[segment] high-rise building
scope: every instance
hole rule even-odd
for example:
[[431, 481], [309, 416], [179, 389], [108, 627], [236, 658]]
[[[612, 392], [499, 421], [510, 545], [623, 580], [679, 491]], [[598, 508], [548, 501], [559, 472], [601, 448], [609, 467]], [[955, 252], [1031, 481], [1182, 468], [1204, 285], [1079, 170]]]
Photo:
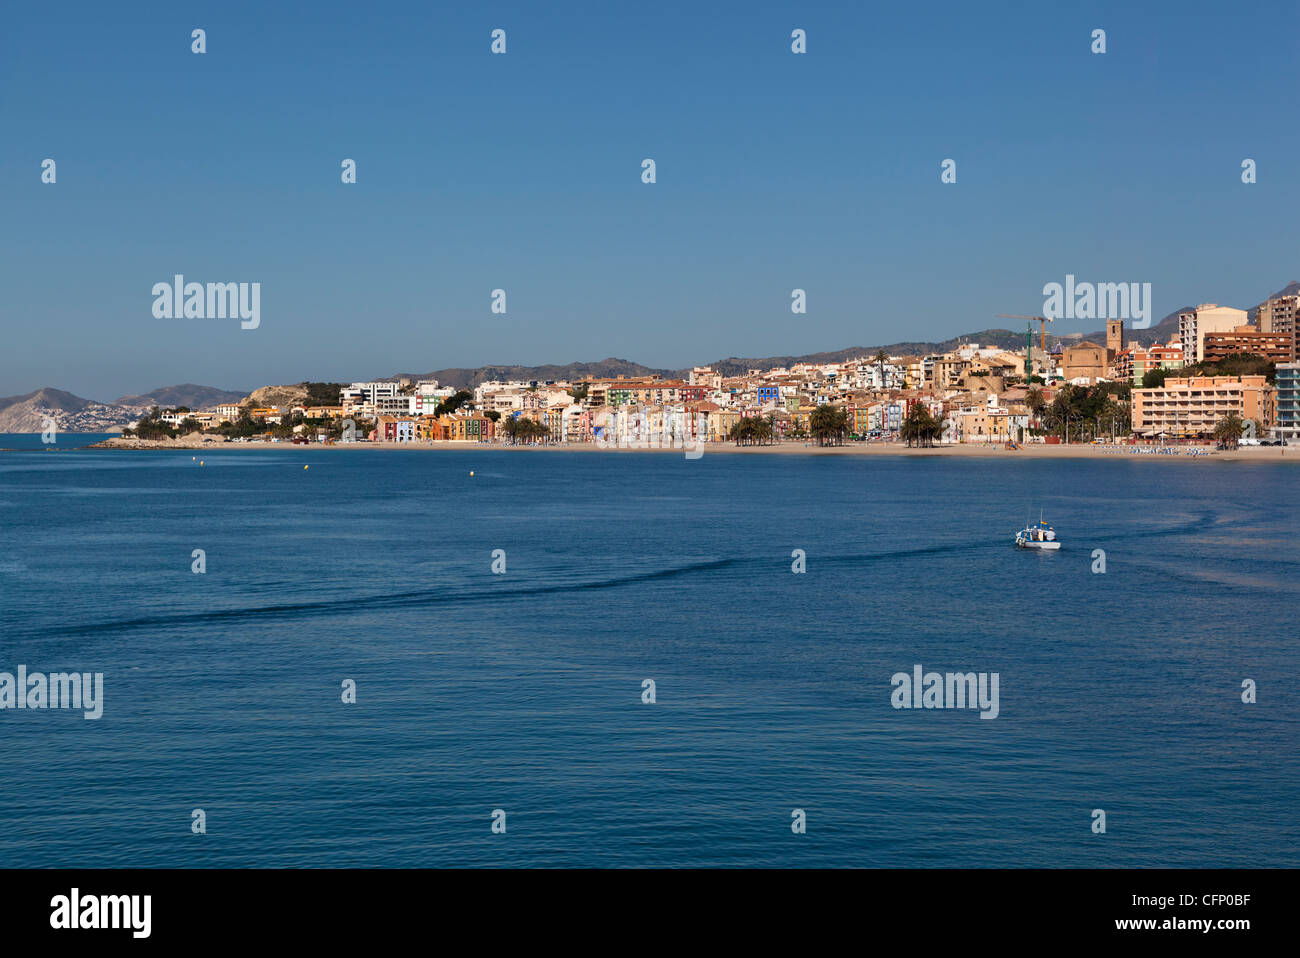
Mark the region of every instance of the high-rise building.
[[1300, 330], [1300, 294], [1272, 298], [1261, 304], [1257, 309], [1256, 326], [1260, 332], [1285, 334], [1290, 339], [1292, 360], [1300, 359], [1300, 355], [1297, 351], [1297, 335]]
[[1202, 304], [1192, 311], [1179, 314], [1179, 336], [1182, 343], [1185, 361], [1189, 363], [1198, 363], [1203, 361], [1203, 349], [1204, 337], [1207, 332], [1227, 332], [1247, 323], [1247, 311], [1227, 307], [1221, 307], [1216, 304]]
[[1258, 307], [1256, 324], [1261, 332], [1289, 332], [1294, 331], [1297, 311], [1300, 306], [1300, 295], [1288, 295], [1267, 300]]
[[1300, 363], [1278, 364], [1276, 372], [1277, 406], [1276, 411], [1276, 434], [1288, 441], [1300, 440]]

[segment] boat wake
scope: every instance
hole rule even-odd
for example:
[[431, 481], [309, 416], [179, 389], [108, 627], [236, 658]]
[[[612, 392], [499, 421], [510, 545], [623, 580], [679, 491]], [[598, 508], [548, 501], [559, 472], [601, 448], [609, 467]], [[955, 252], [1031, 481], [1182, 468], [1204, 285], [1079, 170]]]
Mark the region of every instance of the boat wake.
[[[516, 600], [527, 600], [540, 596], [617, 589], [647, 583], [731, 571], [755, 571], [772, 568], [771, 554], [758, 557], [733, 557], [702, 561], [615, 577], [585, 581], [565, 580], [511, 588], [436, 588], [249, 607], [203, 610], [43, 628], [40, 637], [106, 635], [152, 629], [157, 630], [202, 625], [234, 626], [243, 623], [285, 621], [355, 614], [379, 609], [386, 612], [459, 604], [499, 604]], [[817, 564], [827, 566], [853, 566], [944, 554], [957, 554], [995, 545], [999, 540], [990, 539], [984, 542], [964, 542], [874, 553], [816, 556]], [[10, 636], [21, 637], [21, 631], [15, 630]]]

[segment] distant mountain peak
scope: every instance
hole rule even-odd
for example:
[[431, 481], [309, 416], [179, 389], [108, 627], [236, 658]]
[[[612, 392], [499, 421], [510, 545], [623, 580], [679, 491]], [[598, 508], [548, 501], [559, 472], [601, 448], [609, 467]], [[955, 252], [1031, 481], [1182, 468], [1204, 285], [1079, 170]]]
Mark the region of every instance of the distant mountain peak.
[[123, 396], [114, 401], [114, 405], [141, 407], [151, 407], [155, 405], [165, 408], [183, 406], [193, 409], [206, 408], [225, 403], [237, 403], [247, 395], [247, 391], [233, 391], [187, 383], [178, 385], [160, 387], [145, 394]]

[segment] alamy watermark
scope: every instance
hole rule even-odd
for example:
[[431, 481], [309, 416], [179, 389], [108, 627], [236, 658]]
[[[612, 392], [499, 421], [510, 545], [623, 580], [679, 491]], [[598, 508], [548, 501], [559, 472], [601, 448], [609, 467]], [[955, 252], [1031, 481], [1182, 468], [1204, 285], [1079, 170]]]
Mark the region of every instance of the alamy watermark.
[[1119, 319], [1130, 320], [1133, 329], [1149, 328], [1151, 320], [1151, 283], [1076, 283], [1074, 274], [1067, 274], [1065, 284], [1053, 282], [1046, 284], [1041, 291], [1045, 297], [1042, 314], [1051, 320], [1068, 319]]
[[73, 887], [68, 895], [58, 895], [51, 898], [50, 928], [57, 930], [76, 930], [83, 929], [106, 930], [122, 929], [131, 931], [135, 939], [149, 938], [151, 933], [151, 895], [103, 895], [83, 894], [78, 887]]
[[257, 329], [260, 324], [260, 282], [218, 283], [186, 283], [182, 274], [176, 274], [172, 283], [160, 282], [153, 285], [151, 293], [154, 297], [153, 314], [155, 318], [165, 319], [180, 318], [213, 319], [240, 318], [242, 329]]
[[898, 672], [891, 677], [891, 685], [895, 688], [891, 695], [891, 705], [896, 709], [924, 708], [929, 709], [980, 709], [980, 719], [995, 719], [999, 713], [999, 673], [974, 672], [952, 673], [924, 672], [921, 664], [915, 664], [912, 673]]
[[630, 413], [619, 413], [611, 416], [601, 424], [595, 437], [596, 448], [661, 450], [682, 449], [686, 459], [698, 459], [702, 457], [708, 434], [708, 422], [706, 414], [670, 411], [650, 416], [643, 410]]
[[82, 709], [86, 720], [99, 720], [103, 711], [103, 673], [56, 672], [47, 674], [38, 672], [28, 673], [26, 665], [18, 665], [16, 673], [0, 672], [0, 709]]

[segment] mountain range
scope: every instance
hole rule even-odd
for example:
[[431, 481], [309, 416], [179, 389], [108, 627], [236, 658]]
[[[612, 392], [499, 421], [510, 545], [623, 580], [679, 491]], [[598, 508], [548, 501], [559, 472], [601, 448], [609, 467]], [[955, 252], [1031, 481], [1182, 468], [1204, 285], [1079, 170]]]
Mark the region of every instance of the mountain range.
[[239, 402], [250, 393], [233, 391], [187, 383], [173, 386], [162, 387], [147, 394], [123, 396], [113, 401], [113, 405], [119, 405], [149, 408], [155, 405], [165, 408], [173, 408], [183, 406], [193, 409], [210, 408], [217, 405]]
[[[53, 418], [61, 430], [77, 432], [112, 432], [130, 424], [152, 407], [204, 409], [223, 403], [237, 403], [253, 395], [260, 403], [305, 392], [296, 386], [265, 387], [250, 393], [188, 383], [158, 388], [147, 393], [123, 396], [107, 404], [48, 387], [18, 396], [0, 398], [0, 433], [26, 433], [43, 431], [47, 419]], [[594, 377], [684, 376], [689, 371], [649, 367], [626, 359], [608, 358], [600, 361], [532, 366], [500, 365], [444, 368], [424, 373], [402, 373], [386, 379], [436, 379], [443, 385], [467, 390], [492, 380], [552, 381]], [[872, 346], [859, 346], [812, 354], [762, 357], [731, 357], [706, 363], [724, 376], [739, 375], [751, 370], [765, 371], [801, 363], [835, 363], [862, 356], [871, 357], [880, 349], [891, 355], [921, 355], [945, 352], [965, 343], [977, 343], [1012, 350], [1022, 347], [1026, 333], [1017, 330], [987, 329], [940, 341], [908, 341]], [[1128, 341], [1144, 345], [1168, 341], [1178, 334], [1178, 314], [1194, 308], [1190, 304], [1178, 308], [1147, 329], [1125, 329]], [[1047, 335], [1048, 346], [1084, 341], [1105, 342], [1105, 330], [1083, 334]], [[1300, 293], [1300, 281], [1294, 281], [1265, 299]], [[1032, 337], [1036, 348], [1040, 337], [1035, 328]], [[1257, 308], [1247, 311], [1253, 322]]]
[[62, 432], [115, 432], [137, 420], [154, 406], [169, 408], [184, 406], [193, 409], [205, 408], [220, 403], [231, 403], [241, 401], [247, 393], [191, 384], [184, 384], [160, 388], [145, 394], [124, 396], [108, 403], [85, 399], [63, 390], [47, 387], [25, 394], [0, 399], [0, 433], [32, 433], [45, 431], [47, 420], [52, 419]]

